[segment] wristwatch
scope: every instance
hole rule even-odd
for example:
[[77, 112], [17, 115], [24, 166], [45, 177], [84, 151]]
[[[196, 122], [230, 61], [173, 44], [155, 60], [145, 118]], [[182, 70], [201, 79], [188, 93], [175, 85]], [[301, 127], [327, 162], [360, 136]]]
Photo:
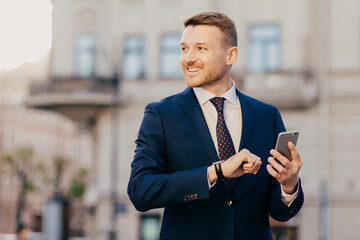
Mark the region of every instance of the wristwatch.
[[218, 177], [218, 180], [223, 181], [225, 179], [226, 179], [224, 175], [223, 174], [221, 167], [221, 165], [222, 161], [220, 162], [216, 162], [214, 165], [217, 177]]

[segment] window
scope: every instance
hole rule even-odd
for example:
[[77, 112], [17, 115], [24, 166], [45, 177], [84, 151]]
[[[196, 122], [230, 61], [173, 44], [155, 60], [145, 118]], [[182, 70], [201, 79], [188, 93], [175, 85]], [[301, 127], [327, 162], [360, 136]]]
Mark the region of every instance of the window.
[[179, 61], [180, 57], [180, 47], [181, 35], [179, 34], [166, 34], [162, 36], [161, 41], [160, 65], [160, 73], [161, 77], [166, 78], [177, 78], [182, 76], [182, 72]]
[[75, 41], [75, 74], [80, 77], [88, 78], [93, 76], [95, 72], [96, 46], [96, 39], [95, 35], [91, 34], [80, 34], [76, 36]]
[[125, 79], [130, 79], [128, 80], [143, 78], [144, 76], [145, 59], [144, 52], [144, 38], [140, 36], [129, 36], [125, 38], [124, 43], [123, 69], [123, 75]]
[[273, 235], [273, 240], [296, 240], [297, 238], [297, 227], [293, 226], [273, 226], [271, 228]]
[[160, 227], [160, 216], [157, 214], [149, 214], [144, 215], [141, 215], [140, 235], [140, 239], [143, 240], [157, 240], [159, 239]]
[[278, 24], [258, 24], [250, 26], [248, 34], [249, 38], [248, 45], [248, 70], [251, 72], [272, 72], [279, 71], [281, 66], [281, 60], [280, 37], [280, 29]]

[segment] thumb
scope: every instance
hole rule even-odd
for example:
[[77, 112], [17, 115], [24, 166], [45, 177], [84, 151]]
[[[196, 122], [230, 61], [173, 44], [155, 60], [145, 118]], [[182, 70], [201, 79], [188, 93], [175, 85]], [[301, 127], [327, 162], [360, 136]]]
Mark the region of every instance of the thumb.
[[292, 161], [296, 161], [294, 162], [300, 161], [300, 157], [298, 152], [298, 148], [291, 142], [289, 142], [288, 145], [289, 149], [291, 153], [291, 154]]

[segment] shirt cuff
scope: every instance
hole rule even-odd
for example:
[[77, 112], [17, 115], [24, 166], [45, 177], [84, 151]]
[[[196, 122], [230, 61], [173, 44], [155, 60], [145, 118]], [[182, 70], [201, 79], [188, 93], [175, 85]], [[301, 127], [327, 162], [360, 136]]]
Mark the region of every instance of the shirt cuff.
[[299, 182], [297, 185], [297, 189], [295, 193], [293, 194], [287, 194], [283, 189], [281, 185], [281, 199], [285, 205], [286, 204], [289, 208], [290, 207], [294, 200], [295, 200], [299, 193]]
[[218, 181], [216, 181], [211, 184], [209, 178], [207, 178], [208, 182], [209, 191], [212, 187], [214, 187], [217, 182]]

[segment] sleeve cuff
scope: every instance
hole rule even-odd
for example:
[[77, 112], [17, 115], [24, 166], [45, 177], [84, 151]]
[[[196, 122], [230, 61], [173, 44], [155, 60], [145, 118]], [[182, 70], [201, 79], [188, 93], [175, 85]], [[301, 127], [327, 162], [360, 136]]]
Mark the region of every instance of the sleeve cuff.
[[281, 199], [284, 203], [285, 204], [289, 207], [290, 207], [294, 200], [295, 200], [299, 193], [299, 183], [297, 186], [297, 189], [295, 193], [293, 194], [288, 194], [283, 190], [282, 186], [280, 186], [281, 190]]
[[208, 180], [208, 184], [209, 190], [216, 185], [217, 181], [216, 181], [211, 184], [209, 180], [209, 178], [206, 180]]

